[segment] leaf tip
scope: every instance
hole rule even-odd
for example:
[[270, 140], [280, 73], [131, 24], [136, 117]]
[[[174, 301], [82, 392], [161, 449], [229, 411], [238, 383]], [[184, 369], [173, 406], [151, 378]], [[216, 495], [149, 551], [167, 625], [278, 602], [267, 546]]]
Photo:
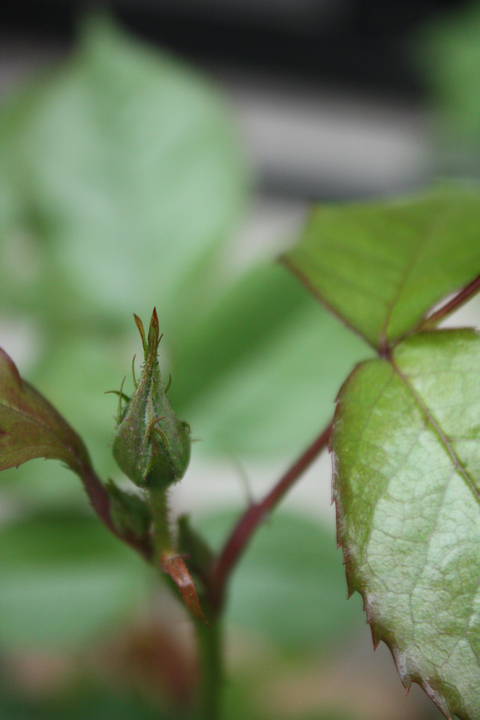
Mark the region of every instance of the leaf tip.
[[7, 366], [8, 370], [12, 376], [18, 386], [22, 386], [22, 380], [19, 372], [17, 367], [15, 363], [9, 355], [0, 347], [0, 366], [3, 362]]
[[148, 351], [147, 344], [144, 327], [141, 318], [134, 313], [134, 319], [138, 329], [141, 336], [142, 342], [143, 347], [145, 356], [146, 356]]

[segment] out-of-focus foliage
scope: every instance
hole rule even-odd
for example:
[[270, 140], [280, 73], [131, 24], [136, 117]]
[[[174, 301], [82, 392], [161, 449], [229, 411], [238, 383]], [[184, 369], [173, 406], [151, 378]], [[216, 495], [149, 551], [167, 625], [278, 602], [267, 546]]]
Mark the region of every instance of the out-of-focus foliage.
[[[338, 386], [353, 364], [371, 353], [367, 346], [330, 317], [288, 273], [274, 263], [248, 270], [238, 279], [222, 255], [248, 194], [248, 180], [231, 121], [215, 89], [196, 72], [133, 39], [102, 17], [84, 23], [78, 48], [69, 60], [4, 102], [0, 115], [0, 261], [0, 321], [29, 322], [40, 340], [34, 359], [24, 358], [25, 374], [83, 436], [101, 477], [119, 476], [111, 454], [116, 400], [104, 391], [118, 388], [134, 353], [142, 351], [132, 321], [132, 311], [148, 316], [156, 304], [164, 337], [159, 347], [162, 372], [174, 375], [169, 398], [208, 452], [287, 456], [300, 451], [330, 418]], [[144, 605], [149, 571], [95, 521], [80, 514], [88, 506], [79, 481], [56, 461], [35, 460], [1, 474], [1, 504], [12, 520], [0, 527], [0, 609], [0, 646], [13, 652], [34, 647], [79, 647]], [[334, 599], [341, 587], [339, 558], [331, 556], [335, 542], [310, 522], [280, 520], [271, 542], [265, 529], [247, 557], [232, 602], [232, 623], [261, 633], [273, 646], [287, 650], [326, 641], [348, 624], [342, 605]], [[82, 717], [84, 703], [97, 717], [110, 716], [111, 703], [87, 699], [64, 709], [62, 717]], [[269, 617], [259, 578], [271, 567], [269, 588], [279, 594], [275, 613]], [[2, 708], [9, 717], [29, 717], [29, 704], [9, 699]], [[292, 615], [298, 605], [295, 584], [303, 581], [309, 587], [298, 623]], [[240, 691], [238, 717], [252, 716]], [[318, 627], [314, 620], [323, 601], [330, 609]], [[249, 616], [248, 594], [258, 595], [257, 609]], [[321, 565], [324, 550], [329, 558], [319, 576], [308, 564]], [[46, 704], [44, 717], [55, 717], [56, 706]], [[288, 565], [284, 591], [278, 591]], [[159, 622], [170, 623], [168, 612]]]
[[427, 90], [427, 101], [434, 114], [436, 135], [435, 140], [435, 164], [444, 172], [479, 175], [480, 169], [480, 4], [476, 1], [450, 11], [436, 20], [422, 27], [416, 32], [411, 45], [413, 61]]
[[[313, 652], [333, 646], [345, 635], [360, 627], [362, 619], [358, 601], [346, 602], [345, 576], [340, 554], [329, 532], [312, 520], [279, 511], [261, 528], [243, 557], [233, 577], [226, 618], [238, 630], [246, 630], [268, 641], [273, 641], [287, 652]], [[219, 547], [235, 521], [235, 515], [225, 513], [203, 518], [201, 526], [213, 547]]]
[[[4, 104], [0, 116], [0, 180], [3, 202], [0, 214], [0, 260], [2, 271], [0, 319], [19, 320], [26, 315], [40, 337], [39, 357], [28, 376], [72, 422], [85, 439], [103, 475], [117, 472], [111, 454], [114, 404], [104, 391], [118, 387], [138, 345], [131, 320], [133, 310], [148, 315], [157, 304], [163, 329], [173, 344], [175, 327], [181, 322], [185, 308], [200, 317], [225, 283], [225, 273], [215, 271], [220, 265], [219, 255], [235, 223], [247, 193], [246, 174], [229, 117], [214, 87], [180, 62], [134, 41], [104, 18], [94, 18], [84, 24], [78, 48], [65, 65], [46, 74]], [[64, 488], [66, 476], [53, 465], [36, 481], [28, 465], [18, 473], [18, 481]]]
[[37, 81], [35, 85], [4, 105], [0, 121], [0, 175], [5, 204], [0, 221], [3, 278], [0, 297], [5, 308], [42, 311], [68, 324], [100, 317], [123, 324], [130, 322], [133, 302], [139, 312], [151, 312], [153, 305], [167, 306], [177, 294], [189, 294], [189, 278], [227, 235], [244, 196], [244, 175], [226, 113], [213, 87], [173, 58], [155, 51], [129, 37], [99, 16], [84, 25], [79, 46], [65, 66]]
[[451, 129], [480, 139], [480, 4], [474, 2], [450, 12], [440, 19], [426, 26], [419, 35], [417, 56], [423, 67], [431, 92], [431, 100], [435, 101], [446, 114], [451, 125]]
[[62, 647], [70, 649], [94, 640], [99, 632], [112, 627], [115, 622], [123, 619], [147, 597], [148, 579], [152, 572], [145, 563], [109, 533], [97, 519], [68, 514], [47, 514], [7, 524], [0, 532], [1, 579], [0, 594], [0, 646], [4, 649], [9, 647], [24, 649]]
[[174, 380], [170, 393], [173, 405], [182, 409], [182, 416], [188, 418], [196, 435], [213, 451], [232, 453], [240, 457], [248, 453], [261, 457], [274, 457], [291, 451], [300, 452], [330, 420], [337, 391], [346, 375], [355, 363], [371, 354], [371, 349], [322, 307], [280, 265], [269, 262], [250, 269], [221, 300], [207, 319], [179, 344], [174, 359]]

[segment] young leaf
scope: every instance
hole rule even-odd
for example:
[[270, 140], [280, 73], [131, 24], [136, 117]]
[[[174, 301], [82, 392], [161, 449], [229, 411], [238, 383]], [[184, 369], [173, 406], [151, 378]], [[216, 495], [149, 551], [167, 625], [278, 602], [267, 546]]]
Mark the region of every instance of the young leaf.
[[314, 212], [300, 244], [286, 254], [284, 261], [321, 301], [376, 348], [381, 348], [398, 340], [413, 330], [434, 304], [450, 293], [465, 286], [477, 276], [480, 263], [480, 192], [477, 186], [443, 186], [421, 196], [395, 201], [318, 207]]
[[448, 718], [455, 714], [463, 720], [480, 720], [480, 667], [480, 380], [480, 337], [471, 329], [416, 334], [398, 345], [391, 361], [379, 359], [359, 364], [341, 390], [331, 441], [334, 458], [334, 497], [337, 505], [338, 537], [344, 549], [349, 590], [362, 593], [375, 645], [382, 639], [390, 648], [405, 687], [418, 682]]
[[4, 351], [0, 348], [0, 471], [8, 468], [15, 467], [31, 459], [41, 457], [62, 460], [74, 471], [82, 474], [82, 466], [90, 464], [88, 453], [81, 439], [45, 398], [28, 383], [21, 378], [15, 364]]

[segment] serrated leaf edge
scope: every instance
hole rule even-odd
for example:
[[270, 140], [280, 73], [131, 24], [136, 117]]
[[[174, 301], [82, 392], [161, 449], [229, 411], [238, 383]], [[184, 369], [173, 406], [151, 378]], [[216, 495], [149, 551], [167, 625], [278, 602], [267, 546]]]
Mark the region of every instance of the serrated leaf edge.
[[392, 655], [398, 673], [407, 693], [413, 683], [418, 684], [426, 694], [445, 716], [449, 720], [455, 715], [462, 720], [471, 720], [463, 704], [459, 703], [449, 705], [444, 695], [437, 688], [439, 679], [434, 677], [423, 677], [415, 664], [407, 657], [407, 653], [399, 648], [393, 632], [384, 627], [374, 599], [366, 590], [350, 544], [340, 496], [339, 464], [335, 449], [332, 441], [341, 423], [340, 408], [342, 397], [351, 379], [366, 362], [362, 362], [356, 365], [352, 372], [344, 382], [335, 400], [336, 404], [329, 447], [332, 463], [332, 500], [335, 504], [337, 540], [337, 546], [342, 548], [349, 598], [357, 591], [363, 599], [363, 606], [372, 635], [374, 651], [382, 640], [386, 644]]

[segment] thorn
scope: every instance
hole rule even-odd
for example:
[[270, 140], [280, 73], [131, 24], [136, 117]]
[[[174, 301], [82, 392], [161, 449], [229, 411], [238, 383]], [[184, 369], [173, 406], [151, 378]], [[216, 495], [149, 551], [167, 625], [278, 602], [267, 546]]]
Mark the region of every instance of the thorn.
[[350, 590], [349, 588], [347, 595], [347, 600], [349, 600], [353, 595], [354, 594], [354, 590]]
[[372, 620], [371, 619], [367, 621], [368, 623], [369, 621], [372, 635], [372, 640], [374, 651], [376, 650], [380, 643], [382, 639], [381, 634], [378, 629], [379, 628], [376, 628]]
[[409, 693], [411, 688], [412, 682], [409, 676], [407, 675], [401, 678], [401, 679], [405, 689], [405, 693], [407, 697]]
[[191, 434], [191, 427], [189, 423], [185, 421], [181, 421], [181, 424], [188, 429], [189, 434]]
[[[166, 385], [164, 390], [165, 394], [167, 393], [171, 386], [172, 378], [171, 379], [171, 375], [169, 372], [169, 379]], [[163, 338], [163, 335], [162, 336]]]

